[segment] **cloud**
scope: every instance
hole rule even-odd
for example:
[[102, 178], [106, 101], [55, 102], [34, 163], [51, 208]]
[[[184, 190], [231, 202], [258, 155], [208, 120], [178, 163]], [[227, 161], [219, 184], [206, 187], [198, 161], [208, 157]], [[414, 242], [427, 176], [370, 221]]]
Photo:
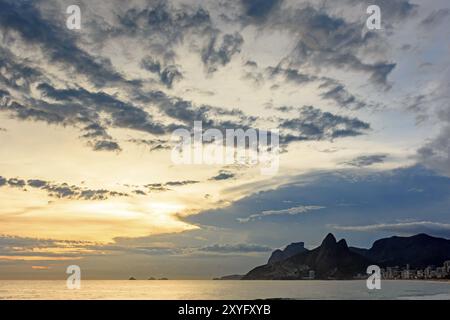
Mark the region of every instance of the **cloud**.
[[201, 57], [203, 62], [207, 68], [208, 73], [212, 73], [218, 70], [218, 67], [227, 65], [231, 60], [232, 56], [240, 52], [242, 45], [244, 41], [242, 37], [239, 33], [235, 32], [234, 34], [226, 34], [222, 36], [222, 41], [219, 45], [218, 37], [214, 36], [206, 47], [202, 51]]
[[298, 70], [291, 68], [283, 68], [280, 66], [276, 66], [278, 67], [268, 67], [266, 70], [269, 74], [270, 77], [273, 78], [280, 75], [284, 77], [285, 81], [287, 81], [292, 82], [298, 84], [302, 84], [311, 82], [317, 79], [317, 77], [299, 72]]
[[146, 70], [157, 75], [158, 75], [160, 82], [168, 88], [172, 88], [173, 83], [183, 78], [182, 73], [177, 65], [172, 65], [162, 66], [161, 62], [158, 61], [147, 55], [141, 62], [141, 66]]
[[159, 192], [172, 190], [167, 187], [174, 187], [195, 184], [199, 183], [201, 181], [191, 180], [182, 180], [180, 181], [171, 181], [164, 183], [156, 183], [148, 184], [143, 187], [145, 187], [149, 189], [149, 191], [157, 191]]
[[[192, 102], [175, 97], [171, 97], [160, 91], [146, 90], [141, 90], [138, 85], [131, 86], [127, 84], [120, 88], [127, 92], [128, 101], [102, 91], [91, 91], [77, 85], [70, 85], [64, 84], [65, 88], [52, 83], [39, 72], [25, 66], [17, 67], [17, 63], [8, 62], [9, 69], [21, 74], [13, 77], [17, 80], [8, 79], [10, 88], [16, 83], [27, 84], [22, 90], [29, 91], [30, 84], [35, 84], [40, 98], [25, 96], [20, 98], [11, 96], [8, 91], [2, 89], [0, 96], [0, 110], [8, 112], [17, 119], [22, 120], [42, 121], [51, 124], [80, 127], [83, 133], [80, 137], [88, 140], [87, 145], [92, 147], [94, 151], [120, 151], [121, 147], [108, 133], [108, 128], [113, 127], [123, 128], [146, 132], [155, 135], [162, 135], [171, 133], [175, 128], [189, 126], [196, 120], [203, 122], [205, 128], [225, 128], [234, 127], [247, 128], [255, 121], [255, 117], [247, 116], [241, 110], [202, 105], [198, 107], [194, 106]], [[145, 110], [143, 105], [154, 107], [170, 118], [181, 121], [184, 125], [177, 125], [172, 122], [166, 125], [156, 121], [150, 113]], [[161, 81], [170, 86], [179, 76], [178, 72], [172, 67], [165, 68], [161, 66], [158, 73]], [[223, 56], [232, 55], [234, 51], [225, 44], [222, 51], [212, 52], [213, 55]], [[151, 149], [167, 149], [168, 145], [158, 144]], [[225, 42], [235, 40], [239, 37], [233, 35], [232, 39], [225, 36]], [[158, 66], [146, 66], [153, 70], [158, 70]], [[211, 58], [210, 62], [214, 65], [218, 60]], [[220, 120], [225, 116], [227, 120]]]
[[319, 109], [309, 106], [298, 108], [299, 114], [297, 118], [283, 120], [280, 124], [280, 128], [292, 131], [294, 135], [286, 135], [281, 137], [282, 142], [289, 142], [292, 140], [314, 140], [333, 139], [337, 138], [362, 135], [370, 129], [370, 125], [356, 118], [351, 118], [343, 116], [335, 115], [329, 112], [323, 112]]
[[295, 108], [291, 106], [280, 106], [278, 107], [273, 107], [274, 110], [284, 113], [288, 113], [294, 110], [295, 110]]
[[450, 132], [450, 111], [445, 109], [437, 111], [437, 116], [441, 123], [443, 124], [438, 135], [425, 143], [424, 145], [417, 150], [416, 157], [419, 162], [430, 168], [435, 170], [440, 173], [450, 176], [450, 138], [449, 140]]
[[295, 215], [307, 213], [311, 211], [316, 210], [324, 209], [326, 207], [320, 206], [296, 206], [298, 207], [287, 208], [289, 209], [275, 210], [267, 210], [260, 212], [262, 213], [253, 214], [245, 218], [239, 218], [236, 220], [242, 223], [253, 221], [269, 216], [286, 215]]
[[120, 152], [121, 150], [121, 149], [117, 143], [113, 141], [109, 141], [104, 140], [100, 141], [96, 141], [93, 146], [93, 150], [96, 151], [116, 151]]
[[[86, 125], [84, 129], [85, 133], [81, 138], [94, 139], [90, 144], [96, 150], [120, 151], [117, 143], [113, 141], [106, 131], [105, 127], [98, 122], [102, 118], [100, 113], [106, 113], [109, 117], [107, 125], [113, 127], [125, 128], [144, 132], [155, 135], [163, 135], [171, 133], [175, 129], [185, 126], [173, 124], [166, 125], [155, 120], [153, 116], [133, 103], [121, 100], [102, 91], [92, 92], [82, 88], [57, 89], [46, 83], [40, 83], [37, 88], [42, 92], [44, 98], [56, 100], [58, 104], [41, 101], [33, 101], [35, 106], [29, 108], [22, 106], [14, 108], [8, 107], [9, 111], [15, 111], [16, 116], [25, 119], [41, 120], [51, 123], [73, 124], [80, 123]], [[221, 128], [234, 127], [248, 128], [249, 124], [255, 120], [253, 117], [247, 116], [241, 111], [236, 109], [228, 109], [206, 105], [194, 106], [191, 102], [175, 97], [171, 97], [160, 91], [150, 91], [146, 92], [137, 92], [136, 100], [142, 103], [151, 104], [157, 107], [161, 112], [169, 117], [180, 121], [189, 126], [195, 121], [202, 121], [204, 128], [217, 127]], [[169, 146], [159, 143], [152, 148], [165, 149]], [[128, 141], [149, 144], [144, 140], [132, 139]], [[227, 117], [227, 120], [221, 121], [219, 117]], [[155, 141], [164, 141], [160, 139]]]
[[41, 83], [38, 87], [44, 96], [60, 101], [70, 102], [74, 101], [84, 105], [79, 112], [98, 118], [98, 112], [105, 111], [111, 116], [112, 124], [114, 126], [142, 131], [154, 134], [164, 134], [164, 126], [155, 122], [149, 114], [140, 108], [133, 105], [133, 104], [122, 101], [104, 92], [91, 92], [83, 88], [71, 89], [57, 89], [46, 83]]
[[[36, 69], [29, 66], [25, 63], [23, 61], [19, 61], [18, 57], [14, 55], [11, 51], [4, 47], [0, 47], [0, 68], [3, 70], [0, 73], [0, 82], [9, 87], [16, 89], [20, 89], [26, 92], [29, 92], [31, 83], [35, 82], [43, 76], [42, 72]], [[9, 95], [8, 91], [1, 91], [4, 93], [0, 95], [1, 98], [4, 95]]]
[[166, 187], [161, 183], [151, 183], [153, 184], [148, 184], [143, 187], [149, 188], [148, 189], [151, 193], [152, 191], [156, 192], [160, 192], [169, 191], [170, 189]]
[[371, 155], [365, 155], [359, 156], [349, 161], [345, 162], [344, 163], [344, 164], [356, 167], [361, 167], [370, 166], [374, 164], [383, 163], [385, 160], [387, 156], [386, 154], [373, 154]]
[[133, 194], [134, 193], [138, 195], [146, 195], [146, 193], [144, 191], [140, 190], [133, 190]]
[[253, 244], [245, 244], [216, 244], [199, 248], [198, 251], [202, 251], [206, 252], [226, 254], [233, 253], [237, 253], [268, 252], [272, 250], [272, 248], [265, 246]]
[[413, 221], [411, 222], [387, 223], [369, 225], [353, 226], [341, 226], [337, 225], [331, 226], [337, 230], [347, 231], [370, 232], [380, 232], [378, 231], [396, 233], [404, 235], [410, 235], [419, 233], [423, 233], [446, 236], [450, 236], [450, 223], [445, 223], [426, 221]]
[[0, 235], [0, 256], [7, 257], [11, 260], [53, 260], [74, 258], [78, 258], [82, 255], [97, 254], [102, 251], [94, 252], [91, 247], [96, 244], [87, 241], [47, 239], [43, 239], [27, 237], [22, 237], [7, 235]]
[[26, 182], [24, 180], [16, 178], [11, 178], [7, 180], [8, 184], [8, 185], [12, 187], [23, 188], [25, 186]]
[[182, 186], [186, 185], [195, 184], [199, 183], [199, 181], [193, 180], [185, 180], [181, 181], [170, 181], [165, 183], [166, 186]]
[[[374, 218], [378, 221], [388, 221], [392, 219], [408, 220], [413, 217], [417, 220], [427, 221], [431, 219], [438, 221], [448, 221], [448, 209], [450, 205], [450, 178], [438, 175], [422, 166], [416, 166], [391, 170], [363, 171], [359, 169], [319, 170], [291, 177], [287, 181], [278, 183], [278, 178], [264, 185], [267, 189], [263, 191], [255, 192], [256, 189], [261, 190], [261, 184], [250, 184], [238, 190], [246, 196], [222, 208], [205, 210], [204, 212], [184, 218], [189, 223], [201, 226], [216, 227], [221, 234], [227, 234], [223, 229], [230, 230], [235, 236], [244, 235], [248, 238], [247, 242], [262, 243], [276, 247], [283, 243], [297, 241], [316, 242], [322, 239], [317, 234], [325, 234], [330, 231], [327, 224], [339, 225], [370, 224], [374, 223]], [[253, 214], [259, 214], [264, 211], [276, 211], [296, 206], [303, 205], [313, 205], [322, 206], [327, 208], [292, 216], [288, 214], [263, 217], [255, 222], [242, 223], [238, 219], [246, 219]], [[370, 235], [362, 235], [359, 239], [370, 241]], [[348, 233], [350, 238], [354, 234]]]
[[135, 105], [118, 99], [104, 92], [92, 92], [82, 88], [57, 89], [48, 83], [40, 83], [37, 87], [44, 98], [50, 101], [31, 99], [22, 104], [12, 100], [3, 101], [2, 110], [12, 112], [17, 119], [43, 121], [51, 124], [74, 125], [82, 125], [84, 133], [81, 138], [90, 140], [88, 144], [96, 151], [120, 151], [120, 147], [107, 132], [105, 126], [100, 123], [103, 113], [107, 114], [109, 118], [105, 125], [113, 127], [126, 128], [157, 135], [165, 134], [168, 130], [165, 125], [155, 121], [150, 114]]
[[8, 1], [1, 0], [0, 3], [0, 26], [7, 31], [11, 30], [18, 32], [24, 40], [31, 44], [39, 45], [44, 53], [48, 55], [51, 61], [64, 64], [71, 67], [78, 73], [86, 75], [91, 81], [97, 85], [102, 85], [113, 82], [125, 82], [122, 76], [114, 70], [109, 60], [91, 56], [90, 54], [79, 48], [76, 44], [75, 38], [63, 28], [43, 18], [42, 14], [36, 6], [37, 3], [26, 2]]
[[70, 185], [66, 183], [55, 183], [39, 179], [30, 179], [26, 181], [18, 178], [13, 178], [7, 179], [0, 176], [0, 187], [8, 185], [10, 187], [19, 188], [25, 191], [27, 186], [36, 189], [45, 190], [50, 197], [70, 199], [87, 200], [105, 200], [111, 197], [125, 197], [129, 194], [103, 189], [90, 189], [74, 185]]
[[120, 151], [120, 147], [107, 132], [105, 126], [100, 123], [103, 114], [109, 115], [104, 124], [113, 127], [126, 128], [157, 135], [165, 134], [168, 129], [164, 125], [154, 121], [151, 115], [135, 105], [118, 99], [104, 92], [92, 92], [82, 88], [57, 89], [48, 83], [40, 83], [37, 88], [45, 100], [29, 99], [23, 103], [11, 100], [2, 101], [1, 110], [8, 111], [21, 120], [43, 121], [52, 124], [70, 125], [75, 126], [82, 125], [84, 133], [81, 138], [90, 140], [88, 144], [96, 151]]
[[[29, 107], [17, 102], [8, 99], [0, 102], [0, 110], [9, 112], [13, 114], [17, 119], [22, 120], [26, 120], [41, 121], [45, 122], [49, 124], [64, 124], [64, 117], [58, 114], [44, 110], [41, 110], [34, 107]], [[57, 109], [62, 108], [62, 104], [58, 106], [53, 106]], [[48, 104], [41, 104], [45, 108], [49, 106]], [[38, 105], [35, 106], [38, 107]]]
[[97, 123], [92, 123], [88, 125], [82, 130], [86, 132], [81, 136], [84, 138], [111, 138], [104, 127]]
[[[189, 101], [176, 97], [171, 97], [160, 91], [151, 91], [149, 92], [139, 92], [136, 98], [143, 103], [152, 103], [158, 108], [160, 112], [175, 120], [182, 122], [183, 124], [172, 124], [167, 126], [166, 129], [169, 132], [178, 128], [192, 128], [194, 121], [201, 121], [204, 129], [212, 128], [223, 129], [231, 128], [233, 129], [238, 128], [247, 129], [256, 121], [256, 117], [249, 116], [240, 110], [235, 108], [231, 109], [202, 104], [198, 106]], [[226, 116], [226, 120], [222, 119]]]
[[[285, 59], [291, 67], [301, 67], [305, 69], [312, 67], [317, 70], [324, 68], [333, 67], [339, 69], [367, 73], [373, 83], [388, 88], [387, 77], [397, 64], [381, 60], [373, 62], [364, 61], [360, 56], [360, 52], [381, 41], [380, 35], [372, 32], [363, 33], [364, 21], [348, 21], [326, 11], [326, 7], [315, 8], [312, 4], [304, 3], [297, 7], [282, 8], [270, 15], [265, 19], [252, 21], [261, 29], [278, 30], [285, 32], [289, 32], [295, 42], [295, 47]], [[247, 24], [248, 20], [244, 17], [242, 22]], [[386, 6], [392, 6], [388, 2]]]
[[233, 179], [235, 176], [235, 174], [229, 171], [223, 170], [221, 170], [217, 175], [209, 179], [210, 180], [220, 181], [225, 180]]
[[129, 139], [128, 141], [135, 144], [139, 145], [148, 146], [150, 150], [150, 151], [165, 150], [170, 149], [173, 147], [169, 145], [169, 141], [168, 140], [158, 139], [154, 139], [150, 140], [146, 139]]
[[208, 11], [202, 8], [194, 9], [185, 6], [181, 8], [176, 8], [164, 2], [158, 2], [153, 5], [148, 5], [143, 9], [135, 8], [131, 8], [117, 15], [117, 21], [114, 25], [109, 27], [105, 33], [106, 37], [126, 36], [143, 38], [152, 47], [160, 48], [166, 54], [166, 58], [170, 56], [171, 52], [164, 51], [164, 47], [169, 48], [182, 41], [188, 34], [209, 35], [215, 31], [211, 27], [211, 19]]
[[438, 136], [417, 150], [417, 157], [419, 161], [425, 165], [442, 173], [450, 176], [450, 143], [449, 139], [450, 133], [450, 125], [441, 130]]
[[360, 109], [366, 107], [367, 103], [358, 98], [352, 94], [346, 89], [344, 85], [333, 79], [327, 78], [325, 82], [318, 87], [326, 89], [325, 92], [321, 93], [320, 96], [325, 99], [332, 100], [339, 106], [343, 108], [352, 109]]
[[442, 9], [436, 10], [430, 13], [426, 18], [421, 21], [421, 25], [425, 27], [434, 27], [441, 23], [446, 17], [450, 15], [450, 9], [446, 8], [447, 9]]
[[281, 4], [282, 0], [241, 0], [246, 15], [256, 20], [260, 20], [264, 19], [267, 15]]

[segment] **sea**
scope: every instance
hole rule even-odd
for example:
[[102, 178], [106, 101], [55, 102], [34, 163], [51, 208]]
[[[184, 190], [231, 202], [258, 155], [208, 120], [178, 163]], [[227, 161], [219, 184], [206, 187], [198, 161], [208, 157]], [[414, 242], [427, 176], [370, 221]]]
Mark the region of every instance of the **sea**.
[[385, 280], [381, 282], [381, 289], [368, 290], [364, 280], [344, 281], [324, 281], [314, 280], [292, 281], [262, 281], [186, 280], [87, 280], [81, 281], [81, 289], [68, 289], [65, 281], [59, 280], [48, 281], [32, 280], [0, 280], [0, 299], [8, 299], [23, 300], [31, 299], [38, 300], [42, 299], [49, 300], [95, 299], [110, 300], [128, 299], [147, 300], [224, 300], [283, 299], [329, 299], [333, 300], [348, 299], [352, 300], [369, 299], [429, 299], [450, 300], [450, 282], [395, 280]]

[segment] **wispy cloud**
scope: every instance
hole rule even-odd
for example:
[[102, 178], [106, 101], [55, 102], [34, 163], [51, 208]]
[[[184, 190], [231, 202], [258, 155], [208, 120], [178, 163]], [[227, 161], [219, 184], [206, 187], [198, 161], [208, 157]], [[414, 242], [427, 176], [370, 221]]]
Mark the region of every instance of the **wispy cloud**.
[[370, 166], [374, 164], [383, 163], [387, 157], [387, 154], [374, 154], [370, 155], [365, 155], [359, 156], [353, 159], [346, 162], [344, 162], [344, 164], [356, 167], [361, 167]]
[[324, 209], [326, 207], [320, 206], [296, 206], [298, 207], [287, 208], [289, 209], [276, 210], [272, 210], [262, 211], [261, 213], [253, 214], [249, 216], [246, 218], [237, 218], [237, 221], [243, 223], [260, 219], [264, 217], [270, 216], [285, 215], [295, 215], [307, 213], [311, 211], [316, 210]]
[[39, 179], [32, 179], [26, 180], [18, 178], [10, 178], [8, 179], [0, 176], [0, 187], [5, 186], [22, 189], [24, 192], [26, 187], [37, 189], [45, 190], [50, 197], [70, 199], [89, 200], [105, 200], [111, 197], [128, 197], [127, 193], [103, 189], [90, 189], [85, 187], [74, 185], [70, 185], [66, 183], [56, 183]]
[[210, 178], [209, 180], [213, 180], [217, 181], [233, 179], [236, 175], [235, 173], [225, 170], [221, 170], [218, 174]]

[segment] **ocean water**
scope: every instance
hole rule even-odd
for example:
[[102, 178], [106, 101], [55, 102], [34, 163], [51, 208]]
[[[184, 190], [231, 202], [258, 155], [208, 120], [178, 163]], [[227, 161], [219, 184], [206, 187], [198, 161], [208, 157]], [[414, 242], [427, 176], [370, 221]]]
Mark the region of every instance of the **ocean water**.
[[65, 281], [9, 280], [0, 280], [0, 299], [129, 299], [164, 300], [168, 299], [181, 300], [208, 299], [212, 300], [229, 299], [235, 300], [283, 298], [288, 299], [450, 299], [450, 282], [412, 281], [382, 281], [381, 290], [368, 290], [365, 281], [358, 280], [352, 281], [226, 281], [200, 280], [133, 281], [97, 280], [86, 280], [81, 282], [81, 289], [75, 290], [67, 289]]

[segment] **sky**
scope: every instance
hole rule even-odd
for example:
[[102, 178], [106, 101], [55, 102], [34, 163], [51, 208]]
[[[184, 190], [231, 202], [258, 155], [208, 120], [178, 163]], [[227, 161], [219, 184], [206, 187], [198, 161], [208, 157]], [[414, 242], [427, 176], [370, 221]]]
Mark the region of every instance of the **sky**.
[[[160, 277], [175, 279], [207, 279], [228, 274], [241, 274], [266, 261], [273, 250], [301, 240], [312, 249], [330, 232], [356, 246], [367, 247], [380, 237], [421, 233], [450, 238], [450, 5], [446, 0], [419, 1], [401, 0], [320, 0], [118, 1], [0, 0], [0, 279], [65, 279], [67, 265], [78, 265], [85, 279], [116, 279]], [[192, 133], [195, 121], [202, 123], [203, 129], [279, 131], [278, 168], [272, 175], [262, 174], [262, 163], [176, 163], [172, 158], [179, 143], [172, 138], [178, 128]], [[374, 4], [380, 7], [382, 29], [368, 29], [366, 7]], [[65, 11], [71, 5], [80, 6], [80, 29], [69, 28], [67, 22], [73, 13]], [[210, 145], [215, 151], [222, 145]]]

